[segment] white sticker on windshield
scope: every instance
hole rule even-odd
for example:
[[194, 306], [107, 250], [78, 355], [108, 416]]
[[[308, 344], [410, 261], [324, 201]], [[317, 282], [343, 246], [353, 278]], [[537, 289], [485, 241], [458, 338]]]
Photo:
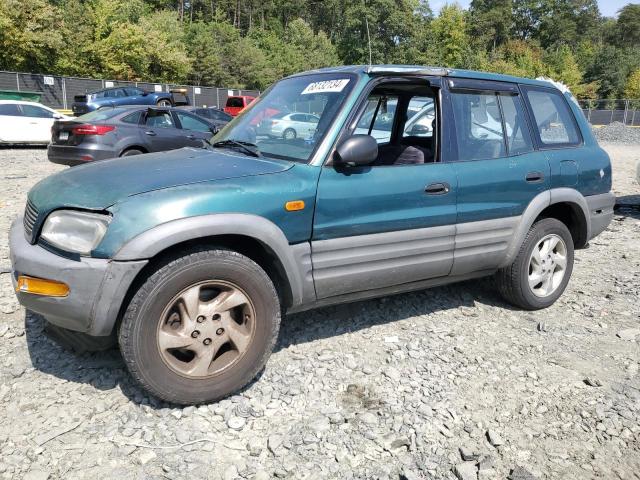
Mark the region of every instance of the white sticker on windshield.
[[301, 95], [310, 94], [332, 92], [341, 92], [349, 82], [349, 79], [338, 79], [336, 80], [331, 80], [316, 82], [309, 84], [301, 93]]

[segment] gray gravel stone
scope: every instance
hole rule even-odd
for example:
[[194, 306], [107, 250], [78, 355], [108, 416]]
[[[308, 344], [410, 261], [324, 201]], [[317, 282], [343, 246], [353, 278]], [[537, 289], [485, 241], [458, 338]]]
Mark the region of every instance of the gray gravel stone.
[[[117, 351], [74, 355], [43, 335], [43, 318], [18, 306], [9, 275], [0, 276], [0, 480], [21, 479], [36, 469], [50, 474], [49, 478], [194, 478], [204, 475], [219, 480], [226, 474], [241, 478], [336, 479], [452, 479], [455, 466], [470, 458], [466, 473], [481, 480], [506, 479], [516, 464], [540, 478], [633, 478], [640, 469], [640, 388], [638, 335], [626, 342], [615, 333], [637, 329], [640, 316], [640, 193], [634, 174], [640, 148], [608, 143], [605, 147], [613, 160], [613, 189], [620, 205], [608, 230], [578, 251], [570, 285], [553, 307], [529, 313], [507, 306], [496, 294], [488, 279], [290, 315], [283, 319], [279, 342], [260, 378], [240, 393], [212, 405], [181, 408], [152, 399], [131, 380]], [[0, 181], [0, 268], [9, 266], [7, 233], [12, 220], [23, 211], [27, 189], [46, 175], [64, 169], [47, 161], [45, 149], [0, 149], [0, 169], [15, 179]], [[504, 439], [496, 452], [484, 438], [489, 428]], [[586, 378], [603, 381], [598, 389], [585, 385]]]
[[460, 480], [477, 480], [477, 468], [475, 462], [466, 462], [458, 464], [454, 467], [454, 473], [456, 477]]

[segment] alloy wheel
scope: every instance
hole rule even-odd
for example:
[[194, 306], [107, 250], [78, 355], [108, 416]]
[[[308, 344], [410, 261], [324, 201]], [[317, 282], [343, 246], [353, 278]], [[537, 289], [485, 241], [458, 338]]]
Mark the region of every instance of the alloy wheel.
[[534, 247], [529, 260], [528, 282], [531, 289], [532, 293], [538, 297], [546, 297], [553, 294], [562, 283], [567, 270], [567, 247], [563, 239], [559, 235], [551, 234], [542, 238]]
[[205, 378], [219, 374], [238, 361], [250, 347], [255, 329], [255, 309], [250, 299], [242, 289], [236, 285], [225, 281], [212, 280], [193, 285], [185, 289], [172, 299], [162, 313], [157, 330], [157, 345], [162, 359], [174, 372], [187, 377]]

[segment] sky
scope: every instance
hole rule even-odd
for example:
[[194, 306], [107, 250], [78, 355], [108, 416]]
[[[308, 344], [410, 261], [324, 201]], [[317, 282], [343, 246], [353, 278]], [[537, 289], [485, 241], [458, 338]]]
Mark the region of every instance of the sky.
[[[612, 17], [617, 16], [617, 12], [624, 6], [630, 3], [638, 4], [640, 1], [628, 0], [598, 0], [598, 4], [601, 12], [604, 16]], [[452, 0], [430, 0], [429, 5], [436, 14], [444, 4], [450, 3], [454, 3]], [[466, 9], [469, 5], [471, 0], [457, 0], [455, 3], [457, 3]]]

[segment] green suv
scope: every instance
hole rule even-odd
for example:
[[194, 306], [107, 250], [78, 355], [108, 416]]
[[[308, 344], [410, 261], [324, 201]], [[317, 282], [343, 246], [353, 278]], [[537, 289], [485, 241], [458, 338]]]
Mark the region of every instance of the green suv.
[[[102, 161], [67, 170], [44, 179], [29, 192], [25, 214], [12, 225], [10, 240], [13, 277], [19, 302], [59, 328], [76, 332], [79, 338], [116, 338], [131, 375], [152, 394], [171, 402], [189, 404], [214, 401], [242, 388], [263, 368], [277, 339], [282, 314], [493, 275], [506, 300], [526, 310], [549, 307], [563, 292], [572, 273], [574, 252], [605, 229], [614, 215], [610, 159], [598, 145], [574, 97], [549, 82], [476, 72], [414, 66], [337, 67], [298, 74], [276, 83], [212, 139], [205, 149], [192, 148]], [[274, 123], [291, 111], [318, 118], [294, 135], [272, 135]]]

